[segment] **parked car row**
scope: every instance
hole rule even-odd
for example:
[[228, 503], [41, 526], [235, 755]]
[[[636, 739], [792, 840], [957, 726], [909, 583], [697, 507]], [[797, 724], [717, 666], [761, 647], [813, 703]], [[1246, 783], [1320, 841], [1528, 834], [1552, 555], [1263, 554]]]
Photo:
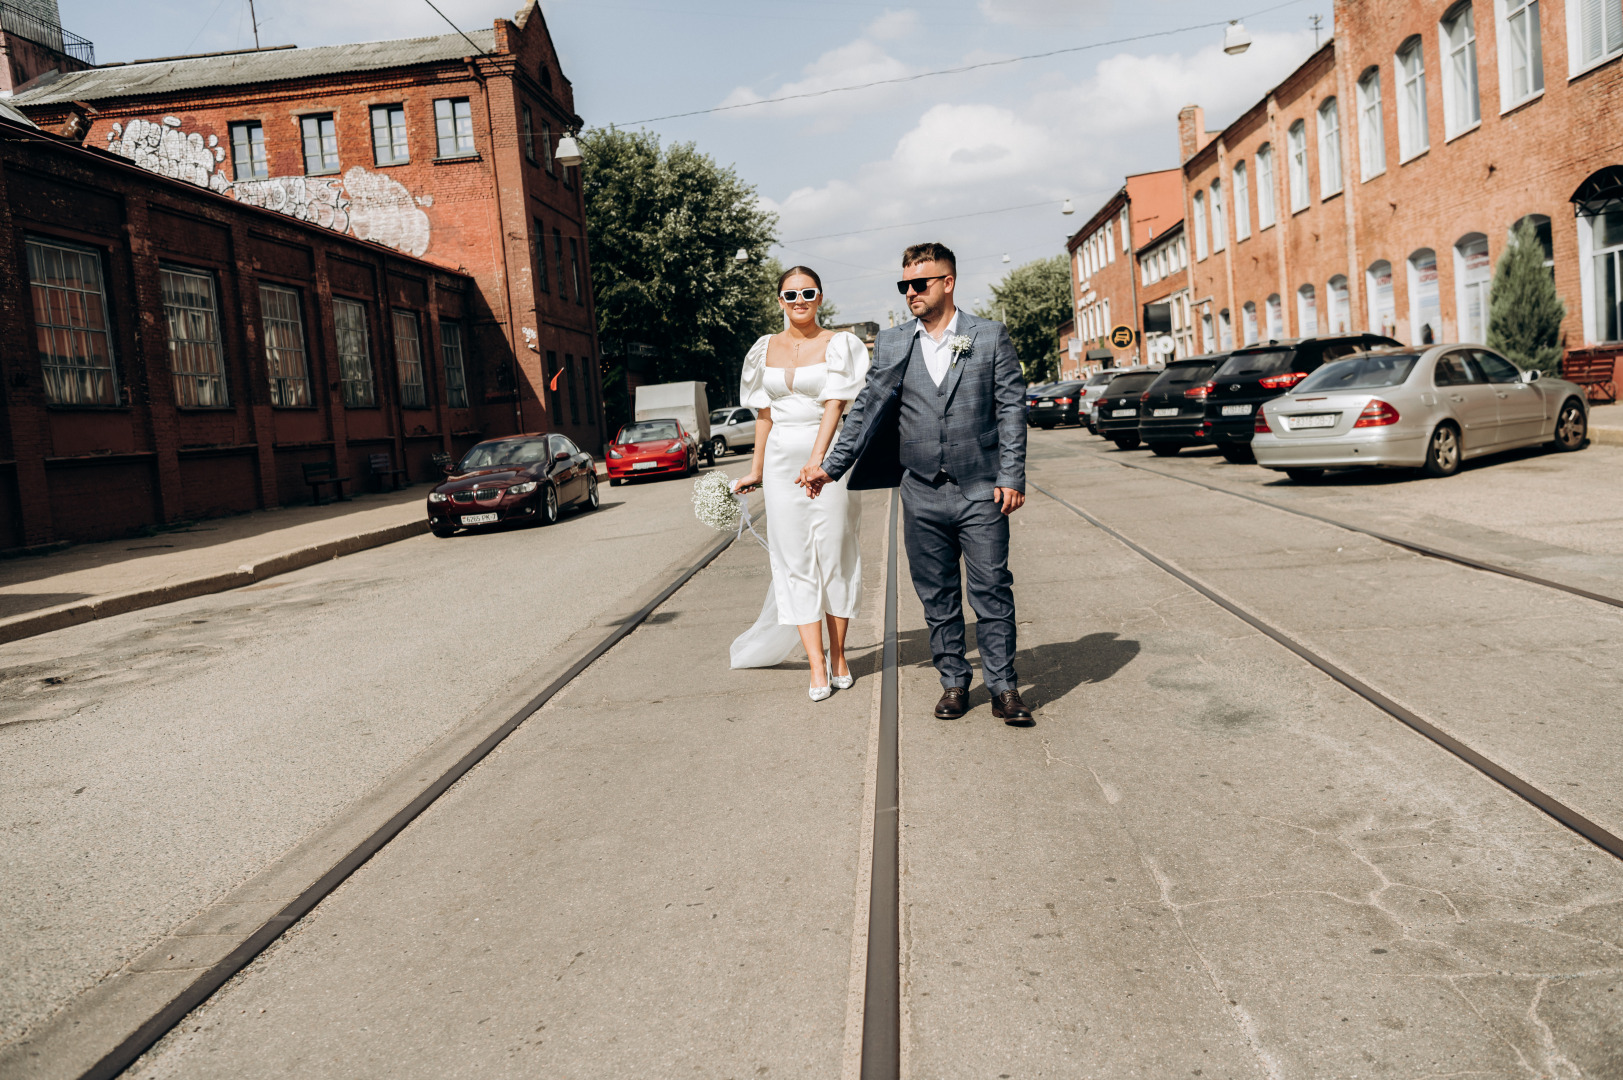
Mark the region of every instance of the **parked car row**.
[[1587, 438], [1588, 404], [1583, 388], [1561, 379], [1519, 369], [1496, 352], [1479, 345], [1451, 344], [1410, 348], [1379, 334], [1346, 334], [1282, 341], [1170, 362], [1163, 368], [1136, 368], [1103, 373], [1097, 401], [1083, 404], [1083, 423], [1125, 451], [1144, 445], [1159, 456], [1171, 456], [1188, 446], [1215, 445], [1230, 463], [1255, 463], [1298, 480], [1316, 479], [1328, 469], [1366, 466], [1412, 468], [1438, 477], [1456, 473], [1465, 459], [1543, 443], [1565, 452], [1580, 449]]

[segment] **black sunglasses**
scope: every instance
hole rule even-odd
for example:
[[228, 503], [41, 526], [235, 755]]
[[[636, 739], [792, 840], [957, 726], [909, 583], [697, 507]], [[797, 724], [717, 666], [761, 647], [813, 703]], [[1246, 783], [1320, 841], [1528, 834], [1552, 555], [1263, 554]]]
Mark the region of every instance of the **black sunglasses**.
[[944, 279], [947, 275], [934, 276], [900, 280], [896, 283], [898, 292], [906, 296], [910, 291], [922, 293], [928, 291], [931, 282]]
[[807, 288], [799, 290], [784, 290], [779, 294], [785, 301], [793, 303], [801, 300], [812, 302], [817, 300], [819, 292], [818, 288]]

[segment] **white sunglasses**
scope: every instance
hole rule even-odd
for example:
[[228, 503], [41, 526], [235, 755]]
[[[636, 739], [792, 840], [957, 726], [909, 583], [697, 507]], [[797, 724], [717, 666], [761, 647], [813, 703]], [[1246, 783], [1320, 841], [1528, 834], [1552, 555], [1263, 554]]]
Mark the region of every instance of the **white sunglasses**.
[[784, 290], [779, 295], [786, 301], [792, 303], [802, 299], [807, 302], [816, 301], [820, 292], [817, 288], [807, 288], [799, 290]]

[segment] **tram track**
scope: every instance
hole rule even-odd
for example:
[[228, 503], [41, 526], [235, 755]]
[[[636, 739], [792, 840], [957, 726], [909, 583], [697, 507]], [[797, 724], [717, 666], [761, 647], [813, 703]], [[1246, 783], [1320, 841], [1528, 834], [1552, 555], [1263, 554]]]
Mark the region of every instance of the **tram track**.
[[1612, 856], [1623, 861], [1623, 839], [1539, 787], [1511, 771], [1315, 651], [1313, 648], [1077, 505], [1034, 481], [1031, 487], [1284, 648], [1347, 689], [1476, 770]]
[[1103, 458], [1112, 464], [1183, 483], [1357, 534], [1430, 558], [1521, 581], [1576, 596], [1612, 607], [1623, 609], [1623, 598], [1595, 592], [1519, 570], [1443, 549], [1279, 503], [1252, 495], [1127, 461]]

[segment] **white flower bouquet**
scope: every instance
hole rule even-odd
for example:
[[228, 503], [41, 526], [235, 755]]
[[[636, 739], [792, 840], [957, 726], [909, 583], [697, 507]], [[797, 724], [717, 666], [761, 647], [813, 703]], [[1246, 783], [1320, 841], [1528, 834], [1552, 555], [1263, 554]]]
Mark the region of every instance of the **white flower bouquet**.
[[712, 471], [698, 478], [693, 484], [693, 502], [696, 518], [714, 530], [726, 532], [739, 532], [743, 514], [742, 501], [732, 490], [732, 482], [727, 475], [719, 471]]

